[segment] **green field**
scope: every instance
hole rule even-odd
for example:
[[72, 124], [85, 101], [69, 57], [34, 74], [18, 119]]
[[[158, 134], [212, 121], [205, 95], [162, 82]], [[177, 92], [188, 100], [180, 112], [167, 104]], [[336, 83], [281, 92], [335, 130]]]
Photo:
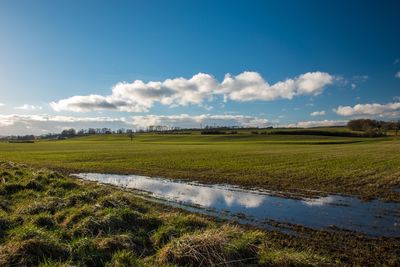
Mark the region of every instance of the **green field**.
[[[213, 183], [229, 183], [250, 186], [259, 186], [271, 189], [305, 194], [338, 193], [357, 195], [364, 198], [379, 198], [400, 201], [400, 194], [392, 190], [400, 186], [400, 141], [395, 137], [371, 138], [338, 137], [303, 135], [267, 135], [245, 132], [229, 135], [200, 135], [197, 131], [187, 135], [139, 134], [134, 137], [132, 143], [126, 135], [96, 135], [57, 141], [38, 141], [34, 143], [0, 143], [0, 159], [26, 163], [36, 166], [42, 166], [70, 173], [77, 172], [94, 172], [149, 175], [180, 179], [187, 179]], [[332, 131], [344, 131], [344, 128], [333, 128]]]
[[273, 231], [263, 231], [186, 212], [159, 204], [139, 197], [133, 193], [98, 184], [82, 181], [42, 168], [30, 168], [26, 166], [0, 161], [0, 266], [57, 266], [61, 267], [76, 266], [166, 266], [346, 266], [371, 266], [375, 265], [396, 266], [400, 264], [400, 245], [398, 238], [366, 238], [360, 235], [347, 232], [321, 231], [292, 226], [291, 230], [296, 231], [298, 235], [290, 235]]

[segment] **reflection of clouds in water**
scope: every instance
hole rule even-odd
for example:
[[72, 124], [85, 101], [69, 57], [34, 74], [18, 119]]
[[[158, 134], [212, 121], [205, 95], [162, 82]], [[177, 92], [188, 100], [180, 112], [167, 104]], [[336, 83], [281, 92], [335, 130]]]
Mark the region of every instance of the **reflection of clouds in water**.
[[222, 202], [230, 207], [235, 204], [238, 204], [247, 208], [258, 207], [263, 201], [263, 196], [214, 188], [205, 186], [192, 185], [167, 181], [154, 180], [140, 177], [138, 178], [134, 178], [129, 180], [127, 187], [135, 188], [150, 192], [158, 196], [161, 196], [165, 198], [187, 203], [197, 204], [202, 206], [209, 207], [214, 205], [218, 202]]
[[249, 193], [237, 191], [233, 191], [219, 188], [187, 184], [165, 180], [160, 180], [137, 176], [117, 177], [119, 176], [112, 175], [90, 174], [91, 175], [80, 174], [79, 177], [95, 181], [117, 185], [125, 187], [138, 189], [152, 193], [156, 196], [176, 201], [200, 205], [205, 207], [209, 207], [213, 206], [217, 203], [224, 204], [229, 207], [235, 205], [239, 205], [248, 208], [254, 208], [258, 207], [263, 203], [265, 196]]
[[322, 197], [314, 199], [301, 200], [303, 201], [301, 202], [309, 206], [321, 206], [329, 204], [336, 202], [336, 200], [334, 196], [328, 196], [326, 197]]
[[209, 186], [198, 184], [179, 183], [170, 180], [131, 175], [89, 174], [75, 175], [81, 178], [88, 180], [111, 184], [122, 187], [131, 188], [145, 191], [157, 197], [175, 202], [198, 205], [205, 208], [214, 208], [218, 211], [226, 210], [234, 214], [239, 212], [259, 221], [271, 220], [304, 225], [309, 227], [324, 228], [332, 225], [354, 231], [360, 231], [371, 235], [400, 236], [398, 215], [395, 211], [400, 209], [399, 203], [384, 203], [377, 200], [370, 202], [365, 202], [353, 197], [334, 195], [312, 199], [294, 199], [258, 193], [253, 191], [241, 190], [237, 187], [218, 185]]

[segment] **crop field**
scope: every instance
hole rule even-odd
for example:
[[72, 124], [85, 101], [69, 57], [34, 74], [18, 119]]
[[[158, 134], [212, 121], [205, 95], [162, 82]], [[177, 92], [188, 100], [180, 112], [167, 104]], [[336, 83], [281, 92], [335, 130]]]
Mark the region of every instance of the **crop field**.
[[[395, 137], [375, 138], [367, 138], [303, 135], [277, 135], [255, 134], [244, 132], [228, 135], [200, 135], [197, 131], [190, 134], [136, 134], [132, 142], [127, 135], [95, 135], [56, 141], [37, 141], [33, 143], [0, 143], [0, 159], [30, 164], [34, 166], [46, 167], [66, 173], [87, 172], [95, 172], [157, 176], [175, 179], [187, 179], [210, 183], [226, 183], [250, 186], [258, 186], [270, 189], [309, 195], [315, 194], [336, 193], [356, 195], [363, 198], [377, 198], [400, 201], [400, 194], [393, 190], [400, 187], [400, 140]], [[332, 131], [344, 131], [340, 128]]]

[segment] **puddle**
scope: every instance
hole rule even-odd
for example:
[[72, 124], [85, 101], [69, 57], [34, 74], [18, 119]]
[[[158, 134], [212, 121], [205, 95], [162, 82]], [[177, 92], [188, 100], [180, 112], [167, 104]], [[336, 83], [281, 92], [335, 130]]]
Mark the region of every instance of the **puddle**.
[[400, 237], [400, 203], [390, 203], [377, 200], [366, 202], [362, 201], [357, 198], [334, 195], [316, 198], [295, 199], [276, 196], [270, 192], [259, 190], [245, 190], [238, 187], [227, 185], [205, 185], [197, 183], [178, 182], [167, 179], [155, 178], [133, 175], [121, 175], [86, 173], [73, 175], [82, 179], [143, 191], [146, 194], [161, 200], [173, 206], [177, 206], [190, 211], [199, 212], [223, 218], [237, 221], [241, 223], [250, 224], [268, 228], [273, 227], [268, 222], [272, 221], [287, 224], [297, 224], [312, 228], [323, 229], [340, 229], [358, 232], [371, 236]]

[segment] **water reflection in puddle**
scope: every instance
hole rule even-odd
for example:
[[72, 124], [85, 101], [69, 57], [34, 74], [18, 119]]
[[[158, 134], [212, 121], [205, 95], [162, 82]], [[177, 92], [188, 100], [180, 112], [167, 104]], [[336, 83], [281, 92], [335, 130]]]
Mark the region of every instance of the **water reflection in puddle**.
[[191, 211], [205, 212], [212, 215], [230, 219], [235, 219], [243, 223], [254, 224], [261, 226], [262, 222], [269, 221], [276, 221], [289, 224], [298, 224], [308, 227], [322, 229], [330, 227], [335, 227], [347, 230], [360, 232], [372, 236], [390, 236], [400, 237], [400, 203], [388, 203], [377, 200], [365, 202], [353, 197], [348, 197], [333, 195], [311, 199], [295, 199], [276, 196], [264, 191], [257, 191], [243, 190], [237, 187], [226, 185], [214, 185], [210, 186], [196, 183], [186, 183], [164, 179], [133, 175], [119, 175], [88, 173], [74, 175], [82, 179], [144, 191], [154, 197], [167, 201], [174, 206], [178, 205]]

